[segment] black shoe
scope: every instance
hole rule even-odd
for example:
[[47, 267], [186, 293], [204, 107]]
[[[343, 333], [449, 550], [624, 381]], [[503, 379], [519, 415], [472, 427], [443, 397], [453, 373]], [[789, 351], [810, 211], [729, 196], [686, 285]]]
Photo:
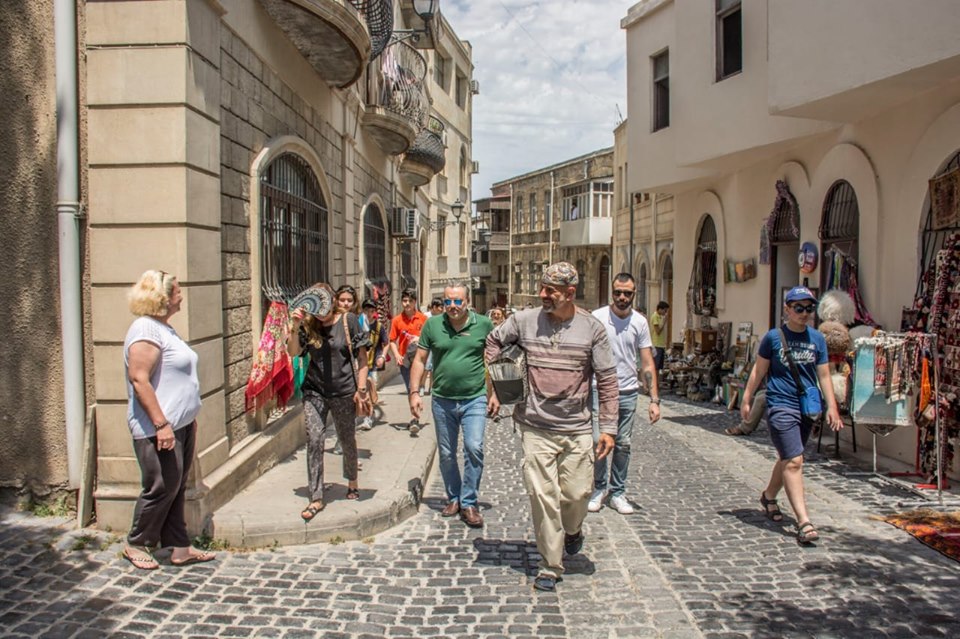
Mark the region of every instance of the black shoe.
[[573, 535], [565, 534], [564, 547], [566, 554], [573, 555], [578, 554], [582, 549], [584, 541], [584, 536], [581, 530], [579, 532]]
[[545, 575], [538, 575], [534, 581], [533, 588], [540, 591], [549, 592], [554, 592], [556, 589], [556, 584], [562, 580], [562, 578]]

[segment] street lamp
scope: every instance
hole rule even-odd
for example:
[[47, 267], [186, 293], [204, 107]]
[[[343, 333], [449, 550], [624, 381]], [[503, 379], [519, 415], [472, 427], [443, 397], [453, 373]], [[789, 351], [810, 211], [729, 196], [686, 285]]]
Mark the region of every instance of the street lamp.
[[424, 23], [424, 29], [393, 29], [393, 41], [398, 42], [409, 38], [415, 41], [419, 41], [421, 35], [429, 35], [431, 31], [431, 24], [436, 13], [439, 7], [439, 0], [413, 0], [413, 5], [414, 11]]
[[448, 226], [459, 224], [462, 215], [465, 208], [465, 205], [458, 199], [449, 206], [454, 219], [452, 221], [438, 222], [430, 221], [430, 230], [436, 230]]

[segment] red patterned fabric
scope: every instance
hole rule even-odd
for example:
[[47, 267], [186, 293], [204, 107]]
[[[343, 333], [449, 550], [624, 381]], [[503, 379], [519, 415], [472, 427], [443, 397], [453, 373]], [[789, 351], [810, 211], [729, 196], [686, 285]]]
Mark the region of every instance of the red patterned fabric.
[[255, 356], [245, 392], [245, 407], [247, 412], [259, 409], [275, 398], [279, 407], [284, 408], [292, 396], [294, 389], [292, 361], [286, 349], [288, 335], [289, 315], [287, 305], [274, 301], [270, 307], [265, 322], [259, 346]]

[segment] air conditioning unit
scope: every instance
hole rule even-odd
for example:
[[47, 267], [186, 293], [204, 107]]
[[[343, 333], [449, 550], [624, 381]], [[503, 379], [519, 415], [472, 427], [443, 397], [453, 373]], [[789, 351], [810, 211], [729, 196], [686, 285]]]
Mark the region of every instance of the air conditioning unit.
[[480, 171], [480, 166], [478, 161], [472, 161], [471, 166], [471, 174], [478, 174]]
[[470, 80], [470, 90], [473, 95], [476, 95], [480, 93], [480, 86], [478, 80]]
[[417, 240], [420, 230], [420, 219], [419, 210], [412, 208], [394, 208], [391, 223], [391, 235], [402, 240]]

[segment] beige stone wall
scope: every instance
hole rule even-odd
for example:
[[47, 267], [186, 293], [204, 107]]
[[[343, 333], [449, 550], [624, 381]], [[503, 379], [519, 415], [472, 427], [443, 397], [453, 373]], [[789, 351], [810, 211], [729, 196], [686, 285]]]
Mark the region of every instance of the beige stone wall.
[[59, 310], [58, 238], [56, 204], [56, 137], [54, 65], [53, 1], [39, 0], [28, 2], [0, 2], [0, 111], [3, 121], [0, 131], [0, 207], [6, 256], [0, 267], [0, 299], [4, 299], [0, 319], [5, 334], [0, 349], [0, 487], [26, 488], [39, 494], [67, 482], [67, 466]]

